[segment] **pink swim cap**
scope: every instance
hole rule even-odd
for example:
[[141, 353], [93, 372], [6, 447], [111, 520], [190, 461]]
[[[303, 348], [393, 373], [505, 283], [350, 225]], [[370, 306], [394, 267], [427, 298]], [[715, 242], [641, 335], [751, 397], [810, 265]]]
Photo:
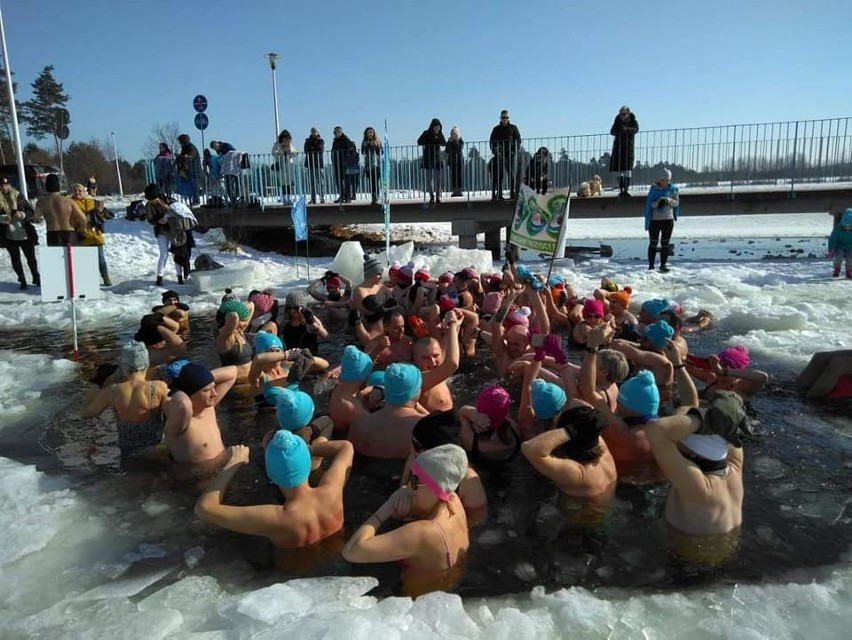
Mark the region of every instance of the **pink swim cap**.
[[503, 300], [503, 295], [499, 292], [491, 292], [486, 294], [483, 301], [482, 310], [482, 314], [495, 314], [499, 309]]
[[508, 391], [503, 387], [499, 385], [491, 385], [484, 388], [477, 397], [476, 404], [476, 411], [489, 417], [492, 429], [502, 424], [508, 416], [509, 410], [511, 403], [511, 397]]
[[273, 296], [265, 292], [256, 292], [249, 297], [249, 301], [253, 303], [255, 308], [261, 315], [270, 312], [273, 307], [275, 300]]
[[736, 369], [744, 369], [748, 367], [751, 361], [748, 350], [744, 345], [737, 345], [729, 348], [722, 351], [717, 354], [721, 365], [725, 367]]
[[587, 299], [584, 304], [583, 309], [583, 317], [586, 318], [593, 316], [604, 317], [604, 309], [602, 301], [595, 299]]
[[505, 323], [506, 328], [518, 325], [525, 327], [529, 327], [529, 317], [531, 314], [531, 309], [525, 306], [508, 314]]

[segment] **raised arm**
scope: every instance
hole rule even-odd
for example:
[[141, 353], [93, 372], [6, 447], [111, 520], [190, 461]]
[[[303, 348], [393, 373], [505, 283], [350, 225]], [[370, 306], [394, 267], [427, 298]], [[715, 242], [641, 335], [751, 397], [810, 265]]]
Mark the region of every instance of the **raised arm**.
[[444, 381], [457, 371], [460, 361], [459, 330], [461, 324], [461, 313], [455, 310], [447, 312], [447, 329], [443, 339], [444, 360], [435, 369], [423, 373], [421, 391], [425, 391]]

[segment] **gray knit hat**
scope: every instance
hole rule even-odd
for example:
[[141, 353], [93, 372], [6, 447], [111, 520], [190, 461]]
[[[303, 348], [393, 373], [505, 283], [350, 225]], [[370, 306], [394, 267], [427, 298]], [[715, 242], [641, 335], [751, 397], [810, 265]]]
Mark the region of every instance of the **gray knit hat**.
[[670, 181], [672, 176], [671, 171], [667, 168], [661, 168], [657, 176], [657, 180], [665, 179]]
[[383, 268], [380, 262], [367, 254], [364, 254], [364, 259], [363, 268], [365, 280], [376, 275], [381, 275]]
[[304, 291], [299, 290], [288, 293], [285, 299], [285, 306], [296, 307], [307, 307], [309, 301], [308, 297]]
[[135, 340], [131, 340], [126, 343], [122, 349], [120, 357], [120, 365], [122, 370], [126, 372], [140, 371], [145, 370], [149, 367], [149, 353], [144, 343]]
[[468, 468], [467, 454], [462, 448], [454, 444], [445, 444], [425, 451], [418, 456], [413, 463], [411, 471], [424, 484], [442, 501], [449, 501], [451, 492], [456, 491]]

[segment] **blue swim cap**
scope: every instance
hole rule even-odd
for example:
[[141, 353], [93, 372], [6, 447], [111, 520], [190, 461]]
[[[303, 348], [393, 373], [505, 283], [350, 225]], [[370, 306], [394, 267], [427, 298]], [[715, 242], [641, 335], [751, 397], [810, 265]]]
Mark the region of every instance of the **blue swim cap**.
[[191, 362], [187, 359], [177, 359], [161, 366], [161, 376], [166, 383], [171, 383], [174, 379], [178, 377], [183, 366]]
[[347, 345], [344, 350], [341, 365], [341, 372], [340, 379], [346, 382], [363, 380], [369, 376], [372, 371], [373, 365], [371, 358], [366, 354], [353, 345]]
[[267, 352], [274, 348], [284, 350], [283, 343], [279, 337], [269, 332], [262, 331], [255, 334], [254, 344], [256, 353], [259, 354]]
[[565, 391], [557, 385], [540, 379], [536, 379], [531, 383], [530, 400], [536, 418], [543, 419], [549, 419], [559, 414], [567, 399]]
[[659, 391], [652, 373], [648, 370], [642, 370], [622, 384], [619, 390], [618, 403], [628, 409], [642, 416], [657, 417], [660, 401]]
[[265, 465], [267, 475], [271, 481], [280, 487], [289, 488], [295, 487], [307, 481], [311, 468], [311, 456], [305, 441], [300, 437], [284, 430], [278, 430], [267, 445], [265, 453]]
[[312, 420], [315, 408], [315, 404], [311, 396], [300, 390], [295, 384], [290, 387], [284, 388], [277, 394], [276, 402], [278, 423], [281, 429], [292, 431], [300, 429], [308, 425]]
[[416, 366], [406, 363], [393, 363], [386, 368], [385, 375], [385, 397], [388, 404], [393, 405], [400, 405], [415, 400], [419, 397], [422, 383], [422, 374]]
[[646, 340], [652, 344], [656, 349], [663, 349], [666, 345], [667, 341], [671, 339], [674, 335], [674, 330], [668, 322], [661, 320], [648, 325], [644, 329], [643, 334]]
[[385, 387], [385, 373], [382, 369], [382, 371], [373, 371], [369, 376], [366, 383], [367, 386], [378, 386]]
[[657, 320], [662, 313], [668, 310], [672, 307], [672, 303], [667, 299], [651, 299], [646, 301], [642, 304], [641, 308], [648, 316], [654, 320]]

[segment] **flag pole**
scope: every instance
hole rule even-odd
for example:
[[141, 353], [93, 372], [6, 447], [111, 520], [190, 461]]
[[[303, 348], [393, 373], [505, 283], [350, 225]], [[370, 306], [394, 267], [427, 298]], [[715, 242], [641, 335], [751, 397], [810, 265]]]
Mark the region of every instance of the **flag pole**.
[[388, 135], [387, 118], [384, 121], [384, 145], [382, 165], [383, 201], [383, 208], [385, 231], [386, 260], [388, 265], [391, 265], [390, 254], [390, 209], [389, 190], [391, 165], [389, 139]]

